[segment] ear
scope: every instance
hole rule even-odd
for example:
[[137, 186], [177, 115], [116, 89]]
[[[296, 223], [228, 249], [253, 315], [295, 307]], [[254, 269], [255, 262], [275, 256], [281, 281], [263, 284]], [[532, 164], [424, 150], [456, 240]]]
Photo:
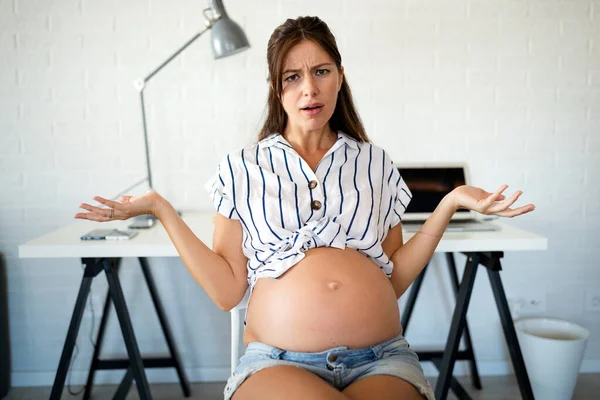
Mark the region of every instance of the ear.
[[338, 93], [341, 89], [344, 78], [344, 67], [342, 66], [340, 66], [339, 73], [338, 91]]

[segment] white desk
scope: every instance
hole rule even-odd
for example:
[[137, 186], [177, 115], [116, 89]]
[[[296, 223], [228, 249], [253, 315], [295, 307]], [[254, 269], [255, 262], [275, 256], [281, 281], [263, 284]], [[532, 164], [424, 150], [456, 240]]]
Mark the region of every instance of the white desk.
[[[484, 266], [487, 270], [502, 326], [522, 397], [533, 400], [533, 394], [520, 349], [506, 297], [499, 273], [502, 269], [500, 260], [504, 251], [547, 250], [547, 238], [499, 223], [493, 222], [502, 229], [498, 231], [484, 232], [446, 232], [435, 251], [445, 253], [456, 298], [456, 302], [446, 346], [443, 351], [417, 351], [421, 361], [432, 361], [440, 372], [435, 390], [436, 399], [445, 400], [451, 387], [457, 397], [463, 399], [471, 398], [459, 382], [451, 376], [456, 360], [469, 360], [472, 384], [477, 389], [481, 389], [481, 384], [474, 355], [470, 332], [465, 319], [479, 265]], [[401, 320], [401, 324], [405, 333], [428, 266], [427, 264], [412, 286]], [[453, 252], [460, 252], [466, 255], [467, 259], [462, 279], [459, 283]], [[460, 340], [464, 333], [466, 349], [458, 352]]]
[[[179, 256], [168, 235], [160, 223], [149, 229], [141, 229], [135, 238], [125, 241], [108, 240], [96, 241], [81, 241], [80, 236], [97, 227], [110, 228], [126, 228], [129, 221], [113, 221], [101, 224], [91, 221], [76, 220], [71, 224], [19, 246], [19, 257], [24, 258], [80, 258], [82, 262], [86, 266], [77, 298], [51, 393], [50, 399], [60, 399], [92, 280], [101, 272], [105, 272], [109, 288], [105, 303], [94, 353], [83, 399], [89, 399], [96, 370], [105, 369], [125, 369], [126, 373], [116, 393], [114, 398], [125, 398], [134, 379], [141, 399], [152, 399], [144, 368], [174, 367], [179, 376], [184, 396], [189, 398], [190, 392], [189, 383], [186, 376], [147, 261], [147, 257], [175, 257]], [[134, 257], [138, 258], [170, 352], [170, 357], [142, 358], [136, 340], [118, 276], [119, 261], [125, 257]], [[128, 359], [120, 360], [103, 360], [99, 358], [111, 300], [113, 301], [128, 353]], [[191, 212], [183, 214], [184, 219], [198, 237], [208, 245], [212, 246], [212, 237], [214, 212]]]
[[[149, 229], [139, 229], [139, 234], [131, 240], [121, 241], [114, 240], [94, 241], [80, 241], [80, 236], [95, 228], [117, 228], [126, 229], [130, 221], [114, 221], [101, 223], [83, 220], [75, 220], [72, 224], [44, 235], [19, 246], [19, 258], [72, 258], [95, 257], [180, 257], [166, 232], [158, 220], [156, 225]], [[195, 234], [208, 246], [212, 246], [212, 240], [215, 212], [183, 212], [182, 217]]]
[[[104, 269], [109, 281], [110, 294], [107, 298], [103, 320], [108, 309], [108, 300], [112, 295], [128, 349], [129, 360], [107, 367], [128, 369], [119, 392], [127, 390], [133, 375], [141, 398], [152, 398], [143, 368], [161, 365], [160, 360], [151, 359], [143, 363], [137, 345], [116, 272], [114, 262], [124, 257], [139, 257], [160, 318], [163, 312], [144, 258], [151, 257], [179, 257], [176, 249], [160, 223], [149, 229], [142, 229], [136, 237], [127, 241], [80, 241], [80, 235], [100, 226], [108, 228], [126, 228], [128, 221], [116, 221], [100, 224], [95, 222], [79, 220], [70, 225], [19, 246], [20, 258], [82, 258], [86, 268], [57, 373], [51, 398], [60, 398], [84, 306], [93, 277]], [[435, 251], [447, 254], [457, 294], [457, 301], [446, 347], [443, 352], [418, 353], [422, 359], [433, 361], [440, 371], [435, 397], [439, 400], [445, 399], [450, 386], [456, 393], [464, 389], [450, 376], [456, 359], [469, 359], [475, 365], [466, 322], [466, 314], [477, 269], [480, 264], [487, 267], [504, 331], [523, 397], [534, 399], [525, 368], [499, 274], [501, 268], [500, 259], [505, 251], [547, 250], [547, 238], [502, 224], [493, 222], [501, 227], [501, 231], [489, 232], [448, 232], [441, 240]], [[212, 241], [214, 211], [202, 212], [183, 212], [183, 218], [197, 236], [210, 248]], [[405, 331], [426, 267], [413, 286], [403, 319], [403, 324]], [[459, 286], [452, 252], [464, 252], [468, 259], [462, 280]], [[467, 335], [469, 349], [463, 355], [457, 349], [464, 330]], [[174, 345], [170, 343], [173, 358], [168, 361], [177, 365], [178, 357]], [[172, 341], [166, 320], [163, 326], [168, 343]], [[404, 242], [408, 241], [415, 233], [404, 232]], [[89, 383], [86, 392], [90, 389], [93, 378], [93, 368], [91, 368]], [[476, 368], [472, 368], [476, 379], [475, 386], [480, 388]], [[102, 322], [96, 352], [101, 347]], [[187, 382], [181, 369], [180, 376], [183, 387]], [[96, 367], [102, 363], [95, 353]]]
[[[71, 224], [19, 246], [19, 258], [71, 258], [94, 257], [179, 257], [177, 250], [160, 224], [150, 229], [140, 229], [138, 234], [134, 239], [127, 241], [83, 241], [79, 239], [81, 235], [95, 228], [126, 228], [129, 223], [125, 221], [114, 221], [102, 223], [78, 220]], [[482, 232], [451, 232], [445, 234], [435, 251], [441, 252], [513, 251], [547, 250], [547, 238], [496, 222], [490, 222], [501, 227], [502, 231]], [[215, 212], [184, 212], [182, 217], [192, 230], [207, 246], [211, 247]], [[404, 242], [408, 241], [415, 233], [403, 232]]]

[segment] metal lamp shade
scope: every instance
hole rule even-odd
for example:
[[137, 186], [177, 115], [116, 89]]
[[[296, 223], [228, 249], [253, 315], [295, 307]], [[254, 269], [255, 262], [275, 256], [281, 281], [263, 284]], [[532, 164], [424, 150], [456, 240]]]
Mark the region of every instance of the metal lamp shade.
[[228, 17], [224, 16], [215, 22], [212, 27], [211, 45], [214, 58], [217, 59], [226, 57], [242, 51], [250, 47], [247, 37], [239, 25]]

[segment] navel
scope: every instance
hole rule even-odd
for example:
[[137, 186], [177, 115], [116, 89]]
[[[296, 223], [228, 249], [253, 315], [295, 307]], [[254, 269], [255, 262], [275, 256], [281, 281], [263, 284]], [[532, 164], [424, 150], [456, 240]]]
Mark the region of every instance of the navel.
[[336, 290], [341, 287], [341, 284], [338, 282], [333, 281], [333, 282], [328, 283], [328, 287], [333, 290]]

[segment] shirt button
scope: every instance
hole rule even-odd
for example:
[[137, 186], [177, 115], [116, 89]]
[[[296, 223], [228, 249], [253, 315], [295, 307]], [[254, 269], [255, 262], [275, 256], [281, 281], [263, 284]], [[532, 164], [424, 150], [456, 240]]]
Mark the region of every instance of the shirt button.
[[313, 180], [311, 180], [308, 185], [309, 189], [311, 189], [311, 190], [317, 187], [318, 184], [317, 181]]
[[311, 202], [311, 208], [314, 210], [319, 210], [322, 206], [321, 202], [317, 200], [315, 200]]

